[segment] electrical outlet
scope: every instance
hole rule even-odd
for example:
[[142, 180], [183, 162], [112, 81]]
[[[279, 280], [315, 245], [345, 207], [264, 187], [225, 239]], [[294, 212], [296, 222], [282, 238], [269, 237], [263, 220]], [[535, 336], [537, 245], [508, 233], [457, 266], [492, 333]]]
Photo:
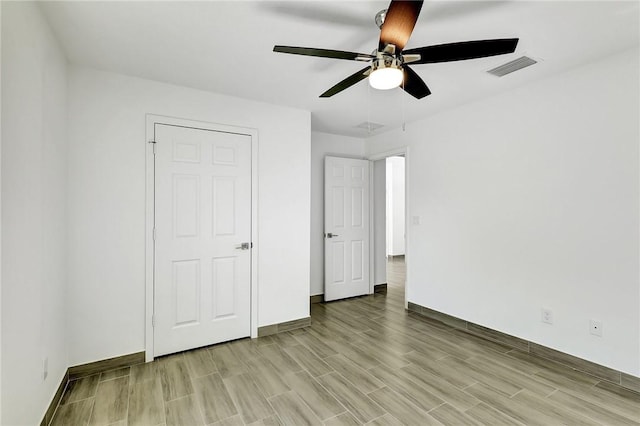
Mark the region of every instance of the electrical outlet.
[[42, 374], [43, 379], [41, 380], [45, 381], [47, 379], [48, 375], [48, 359], [46, 356], [43, 360], [43, 376]]
[[541, 321], [548, 324], [553, 324], [553, 311], [550, 309], [546, 308], [542, 308], [541, 315]]
[[601, 321], [592, 319], [590, 321], [590, 333], [593, 335], [597, 336], [602, 337], [603, 333], [603, 325]]

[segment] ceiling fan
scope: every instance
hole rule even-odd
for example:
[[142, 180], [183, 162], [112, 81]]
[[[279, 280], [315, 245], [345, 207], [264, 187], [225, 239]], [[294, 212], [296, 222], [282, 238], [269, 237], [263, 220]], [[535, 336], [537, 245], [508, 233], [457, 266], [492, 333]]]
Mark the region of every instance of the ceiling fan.
[[404, 50], [414, 28], [424, 1], [392, 0], [388, 9], [378, 12], [375, 19], [376, 23], [381, 29], [378, 48], [370, 54], [358, 53], [336, 50], [275, 45], [274, 52], [367, 62], [371, 64], [348, 77], [326, 91], [319, 97], [330, 97], [350, 87], [368, 77], [370, 85], [377, 89], [386, 90], [400, 86], [404, 91], [418, 99], [420, 99], [432, 93], [421, 77], [407, 64], [422, 64], [455, 61], [500, 55], [514, 52], [519, 38], [478, 40], [443, 44]]

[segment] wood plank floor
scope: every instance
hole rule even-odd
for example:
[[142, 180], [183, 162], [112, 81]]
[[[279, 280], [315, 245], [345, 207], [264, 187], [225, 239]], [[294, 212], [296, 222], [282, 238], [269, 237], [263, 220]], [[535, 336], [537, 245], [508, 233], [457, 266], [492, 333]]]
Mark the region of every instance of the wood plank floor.
[[312, 306], [312, 327], [253, 340], [247, 339], [164, 357], [153, 362], [76, 380], [68, 386], [53, 421], [53, 425], [308, 425], [522, 425], [592, 424], [613, 425], [640, 425], [640, 395], [499, 344], [466, 335], [443, 324], [404, 311], [404, 264], [402, 258], [389, 262], [388, 293]]

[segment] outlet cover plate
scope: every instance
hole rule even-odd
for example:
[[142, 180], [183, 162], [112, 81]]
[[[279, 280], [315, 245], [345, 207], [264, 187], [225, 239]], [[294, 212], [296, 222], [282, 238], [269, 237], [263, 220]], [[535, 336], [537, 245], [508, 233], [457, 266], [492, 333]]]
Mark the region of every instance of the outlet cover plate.
[[541, 313], [541, 322], [549, 324], [553, 324], [553, 311], [550, 309], [546, 308], [542, 308]]
[[590, 322], [590, 332], [591, 334], [596, 336], [601, 337], [603, 336], [603, 326], [602, 321], [591, 319]]

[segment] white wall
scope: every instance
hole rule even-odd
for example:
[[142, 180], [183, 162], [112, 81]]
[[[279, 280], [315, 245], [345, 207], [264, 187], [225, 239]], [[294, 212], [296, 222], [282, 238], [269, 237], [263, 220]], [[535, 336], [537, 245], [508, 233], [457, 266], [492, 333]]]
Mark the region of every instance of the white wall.
[[388, 255], [396, 256], [405, 254], [405, 158], [396, 156], [386, 158], [386, 185], [387, 213], [386, 217], [387, 243], [386, 251]]
[[[67, 113], [66, 60], [35, 2], [2, 2], [2, 222], [2, 380], [1, 389], [3, 406], [1, 423], [7, 425], [28, 425], [39, 424], [68, 366], [65, 325], [66, 295], [66, 182], [66, 127]], [[48, 357], [48, 378], [43, 381], [43, 360]]]
[[69, 311], [70, 361], [73, 365], [144, 350], [145, 344], [145, 114], [149, 113], [258, 129], [259, 171], [258, 324], [262, 326], [307, 317], [309, 312], [310, 125], [310, 112], [240, 99], [106, 72], [73, 67], [69, 75], [70, 154], [69, 159], [69, 217], [71, 225], [69, 244]]
[[325, 156], [330, 156], [356, 158], [364, 159], [364, 139], [317, 132], [311, 132], [311, 139], [311, 259], [310, 282], [310, 295], [324, 294], [324, 160]]
[[[639, 51], [628, 51], [485, 100], [450, 110], [407, 126], [407, 132], [393, 131], [371, 138], [367, 145], [370, 153], [382, 152], [397, 146], [411, 146], [407, 163], [412, 215], [422, 216], [422, 225], [409, 225], [408, 300], [461, 318], [526, 339], [635, 375], [640, 376], [639, 195]], [[589, 319], [603, 320], [604, 337], [589, 335]], [[556, 322], [551, 326], [540, 321], [542, 307], [552, 308]]]
[[373, 186], [372, 190], [374, 207], [373, 223], [374, 229], [374, 285], [387, 283], [386, 272], [387, 261], [386, 214], [386, 159], [373, 161]]

